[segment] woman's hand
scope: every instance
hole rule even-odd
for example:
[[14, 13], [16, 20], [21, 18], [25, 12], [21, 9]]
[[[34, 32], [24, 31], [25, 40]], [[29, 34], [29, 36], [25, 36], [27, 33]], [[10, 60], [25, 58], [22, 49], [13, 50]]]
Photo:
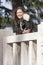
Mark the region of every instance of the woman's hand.
[[30, 29], [26, 30], [27, 29], [24, 29], [23, 34], [29, 33], [30, 31]]
[[24, 20], [29, 21], [30, 17], [27, 13], [24, 13], [23, 18]]

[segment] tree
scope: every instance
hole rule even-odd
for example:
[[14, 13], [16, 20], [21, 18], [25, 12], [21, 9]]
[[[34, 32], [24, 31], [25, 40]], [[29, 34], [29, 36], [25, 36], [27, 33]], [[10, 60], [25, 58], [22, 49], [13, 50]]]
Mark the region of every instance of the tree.
[[[12, 10], [8, 9], [7, 7], [3, 6], [0, 4], [0, 28], [10, 27], [9, 26], [11, 27], [12, 25]], [[0, 3], [2, 3], [1, 0]]]

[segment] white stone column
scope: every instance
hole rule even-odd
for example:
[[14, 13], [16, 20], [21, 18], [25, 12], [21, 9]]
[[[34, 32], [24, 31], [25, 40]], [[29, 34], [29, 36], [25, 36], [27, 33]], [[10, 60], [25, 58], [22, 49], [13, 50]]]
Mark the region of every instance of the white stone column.
[[27, 44], [25, 42], [21, 42], [21, 65], [28, 65], [28, 51]]
[[32, 41], [29, 41], [29, 48], [28, 53], [29, 55], [28, 60], [29, 64], [27, 65], [33, 65], [32, 60], [32, 53], [33, 49], [32, 51], [33, 47], [32, 49], [33, 45]]
[[[12, 57], [14, 56], [12, 55], [12, 49], [14, 49], [12, 48], [12, 44], [7, 44], [5, 39], [4, 39], [6, 36], [13, 35], [13, 31], [10, 30], [3, 30], [3, 29], [0, 30], [0, 39], [2, 41], [2, 50], [1, 51], [4, 52], [2, 53], [3, 57], [2, 58], [3, 59], [3, 62], [2, 61], [3, 65], [12, 65], [13, 62]], [[3, 50], [3, 51], [2, 50]]]
[[13, 48], [11, 44], [10, 45], [6, 43], [3, 43], [3, 65], [12, 65], [13, 63]]
[[38, 32], [43, 32], [43, 23], [42, 23], [38, 25]]
[[28, 50], [29, 48], [28, 53], [28, 65], [35, 65], [35, 53], [33, 45], [34, 44], [33, 41], [29, 41], [29, 46]]
[[43, 65], [43, 23], [42, 23], [38, 25], [38, 32], [41, 34], [38, 34], [37, 43], [37, 65]]
[[20, 55], [21, 51], [20, 46], [18, 43], [13, 43], [13, 65], [20, 65], [20, 64], [21, 59], [20, 61]]

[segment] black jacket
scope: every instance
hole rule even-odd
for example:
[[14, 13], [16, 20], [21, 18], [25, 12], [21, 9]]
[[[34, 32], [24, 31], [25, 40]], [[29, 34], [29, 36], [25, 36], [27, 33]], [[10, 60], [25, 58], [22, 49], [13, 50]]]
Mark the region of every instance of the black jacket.
[[[22, 19], [21, 21], [19, 20], [18, 19], [16, 26], [14, 23], [13, 26], [13, 32], [17, 33], [18, 34], [22, 34], [23, 31], [26, 27], [26, 30], [29, 29], [31, 30], [30, 33], [32, 30], [32, 22], [31, 21], [27, 21]], [[22, 26], [23, 30], [21, 30], [20, 26], [20, 22], [22, 22]]]

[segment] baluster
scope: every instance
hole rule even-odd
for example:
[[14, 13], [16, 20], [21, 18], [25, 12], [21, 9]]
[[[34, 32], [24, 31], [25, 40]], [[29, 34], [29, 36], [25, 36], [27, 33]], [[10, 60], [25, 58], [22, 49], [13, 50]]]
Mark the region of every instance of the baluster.
[[20, 65], [20, 45], [16, 43], [13, 43], [13, 65]]
[[21, 65], [28, 65], [28, 62], [27, 59], [28, 61], [27, 56], [28, 58], [27, 53], [27, 44], [24, 42], [22, 42], [21, 45]]
[[35, 65], [35, 54], [33, 46], [33, 42], [31, 41], [29, 41], [29, 45], [28, 54], [28, 63], [29, 61], [28, 65]]

